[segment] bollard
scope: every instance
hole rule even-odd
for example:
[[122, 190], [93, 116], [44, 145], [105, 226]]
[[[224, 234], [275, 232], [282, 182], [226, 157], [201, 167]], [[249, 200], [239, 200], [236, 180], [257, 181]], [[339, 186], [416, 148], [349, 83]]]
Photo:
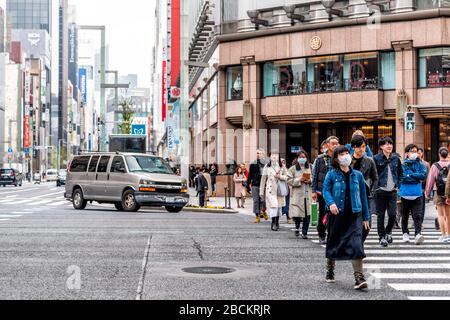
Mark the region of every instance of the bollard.
[[227, 200], [228, 192], [228, 187], [225, 187], [224, 189], [225, 197], [225, 201], [224, 208], [227, 208], [228, 198]]

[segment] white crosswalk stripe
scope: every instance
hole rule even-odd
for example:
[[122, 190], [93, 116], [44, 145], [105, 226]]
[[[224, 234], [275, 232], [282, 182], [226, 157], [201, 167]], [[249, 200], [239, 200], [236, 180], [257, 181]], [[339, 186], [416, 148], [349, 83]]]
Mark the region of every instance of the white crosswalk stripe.
[[[414, 245], [414, 237], [412, 233], [410, 243], [404, 243], [401, 230], [394, 230], [392, 235], [395, 242], [386, 248], [380, 246], [376, 229], [371, 232], [365, 243], [365, 252], [367, 257], [364, 261], [364, 266], [369, 282], [385, 286], [399, 292], [405, 293], [408, 299], [413, 300], [450, 300], [450, 244], [442, 243], [437, 239], [441, 236], [440, 232], [434, 229], [425, 229], [422, 233], [425, 238], [425, 243], [421, 245]], [[314, 243], [319, 244], [319, 239], [316, 233], [312, 231], [308, 238]], [[292, 226], [286, 226], [287, 230], [292, 229]]]

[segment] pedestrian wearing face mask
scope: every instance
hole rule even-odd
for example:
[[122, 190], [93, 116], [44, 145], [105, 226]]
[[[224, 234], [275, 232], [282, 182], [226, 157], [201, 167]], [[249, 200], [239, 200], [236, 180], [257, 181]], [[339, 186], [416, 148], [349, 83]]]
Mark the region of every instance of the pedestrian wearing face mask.
[[274, 231], [279, 231], [280, 228], [279, 221], [282, 214], [282, 209], [286, 204], [285, 198], [288, 194], [287, 177], [287, 169], [282, 164], [278, 152], [273, 152], [270, 156], [270, 162], [265, 167], [262, 174], [260, 196], [265, 198], [266, 202], [266, 206], [271, 219], [272, 219], [271, 230]]
[[409, 216], [412, 215], [414, 223], [415, 233], [415, 244], [419, 245], [423, 243], [425, 239], [422, 233], [422, 223], [424, 219], [424, 212], [422, 203], [423, 199], [422, 183], [426, 180], [427, 171], [426, 166], [422, 164], [418, 154], [418, 146], [413, 144], [407, 146], [405, 150], [406, 158], [402, 167], [403, 169], [403, 176], [400, 183], [399, 195], [402, 201], [402, 224], [403, 240], [406, 244], [410, 242], [410, 233], [408, 227]]
[[347, 147], [341, 146], [335, 149], [332, 161], [334, 169], [327, 174], [324, 185], [323, 192], [327, 207], [329, 209], [327, 229], [328, 227], [328, 234], [326, 250], [327, 266], [327, 274], [326, 281], [333, 284], [335, 280], [334, 270], [336, 261], [351, 260], [353, 265], [355, 280], [355, 284], [354, 288], [357, 290], [367, 289], [368, 285], [363, 274], [363, 259], [365, 258], [364, 245], [362, 240], [363, 234], [363, 229], [370, 230], [370, 215], [367, 198], [366, 189], [366, 184], [362, 173], [351, 168], [352, 158]]
[[[288, 170], [288, 184], [292, 189], [290, 197], [290, 203], [289, 212], [294, 221], [296, 229], [295, 233], [296, 237], [300, 237], [300, 231], [303, 239], [308, 239], [308, 233], [311, 215], [310, 208], [311, 182], [311, 172], [308, 154], [302, 149], [297, 155], [297, 163]], [[303, 224], [302, 229], [300, 229], [302, 222]]]

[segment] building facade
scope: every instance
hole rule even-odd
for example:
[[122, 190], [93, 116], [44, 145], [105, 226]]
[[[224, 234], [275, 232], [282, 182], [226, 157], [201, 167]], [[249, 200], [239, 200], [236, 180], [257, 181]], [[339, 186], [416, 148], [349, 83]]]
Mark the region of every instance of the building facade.
[[[319, 1], [267, 1], [243, 2], [224, 1], [221, 6], [222, 10], [233, 6], [234, 11], [222, 11], [220, 22], [214, 21], [216, 30], [215, 38], [218, 43], [218, 96], [217, 111], [212, 111], [208, 96], [214, 88], [198, 87], [199, 94], [193, 89], [191, 111], [202, 124], [200, 134], [193, 134], [193, 145], [201, 146], [193, 153], [192, 163], [198, 164], [215, 162], [225, 164], [232, 159], [240, 163], [252, 163], [258, 147], [268, 150], [278, 150], [290, 162], [300, 148], [307, 150], [313, 157], [318, 156], [320, 142], [332, 134], [340, 137], [342, 143], [350, 142], [352, 134], [357, 129], [363, 130], [373, 150], [378, 151], [378, 140], [386, 135], [394, 138], [397, 152], [403, 155], [404, 147], [411, 142], [425, 148], [427, 161], [436, 161], [439, 146], [450, 147], [450, 106], [448, 99], [450, 92], [447, 82], [450, 36], [450, 14], [448, 1], [394, 1], [378, 6], [370, 6], [364, 1], [336, 1], [330, 11]], [[410, 132], [405, 129], [405, 114], [408, 110], [415, 113], [415, 128]], [[213, 19], [210, 14], [205, 21]]]

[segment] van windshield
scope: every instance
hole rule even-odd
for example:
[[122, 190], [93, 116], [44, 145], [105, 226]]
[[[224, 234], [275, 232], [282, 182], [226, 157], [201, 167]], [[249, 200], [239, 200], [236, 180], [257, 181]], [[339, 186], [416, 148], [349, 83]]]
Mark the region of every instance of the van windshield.
[[160, 174], [173, 174], [171, 167], [167, 163], [167, 162], [160, 158], [145, 156], [127, 156], [126, 159], [130, 173], [136, 172], [140, 172]]

